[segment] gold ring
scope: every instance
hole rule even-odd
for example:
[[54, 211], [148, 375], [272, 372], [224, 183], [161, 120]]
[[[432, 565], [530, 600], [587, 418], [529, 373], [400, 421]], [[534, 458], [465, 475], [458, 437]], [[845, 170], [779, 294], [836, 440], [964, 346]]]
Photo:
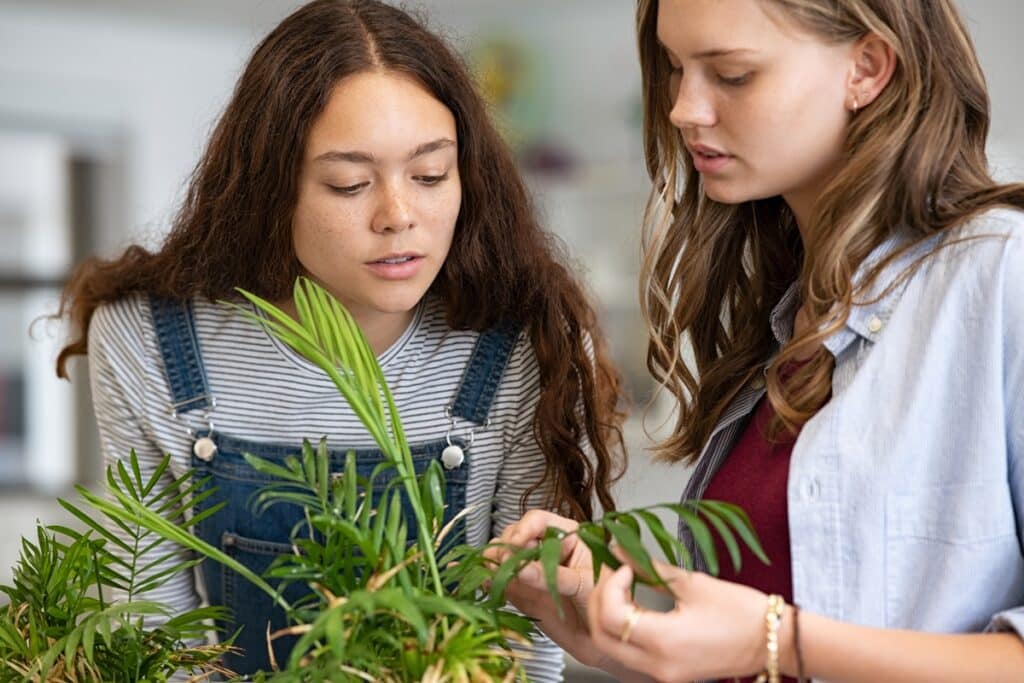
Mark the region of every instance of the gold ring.
[[622, 631], [620, 635], [620, 642], [624, 644], [628, 642], [631, 632], [639, 620], [641, 615], [640, 609], [635, 605], [631, 605], [631, 610], [628, 615]]

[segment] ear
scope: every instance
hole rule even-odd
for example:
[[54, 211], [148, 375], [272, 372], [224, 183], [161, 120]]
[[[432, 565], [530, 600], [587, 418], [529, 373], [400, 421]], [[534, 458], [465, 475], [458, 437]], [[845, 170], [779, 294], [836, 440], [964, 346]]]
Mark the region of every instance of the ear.
[[852, 63], [847, 85], [847, 108], [854, 112], [873, 102], [889, 83], [896, 68], [897, 56], [891, 44], [875, 33], [869, 33], [854, 44], [851, 57]]

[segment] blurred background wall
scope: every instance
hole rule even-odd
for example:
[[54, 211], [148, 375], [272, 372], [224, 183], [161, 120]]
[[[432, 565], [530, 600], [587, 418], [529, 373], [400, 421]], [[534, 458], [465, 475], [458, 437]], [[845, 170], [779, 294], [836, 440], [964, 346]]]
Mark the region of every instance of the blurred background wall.
[[[76, 482], [95, 480], [100, 467], [82, 363], [72, 385], [53, 378], [52, 363], [60, 336], [59, 325], [37, 318], [55, 310], [57, 291], [71, 264], [89, 254], [113, 255], [129, 243], [159, 244], [208, 133], [256, 41], [299, 3], [281, 0], [0, 0], [0, 326], [0, 520], [0, 583], [8, 580], [20, 535], [29, 532], [37, 518], [47, 521], [61, 518], [52, 498]], [[652, 387], [644, 369], [645, 334], [636, 302], [640, 215], [648, 187], [641, 157], [639, 78], [633, 35], [634, 2], [623, 0], [429, 0], [405, 5], [422, 11], [470, 60], [493, 101], [504, 131], [515, 147], [548, 225], [562, 236], [600, 303], [615, 352], [637, 397], [637, 410], [627, 429], [633, 463], [618, 492], [622, 506], [677, 498], [685, 482], [686, 469], [651, 465], [643, 448], [650, 443], [639, 418]], [[991, 86], [993, 119], [990, 154], [996, 175], [1004, 179], [1024, 177], [1024, 94], [1015, 52], [1024, 14], [1020, 0], [962, 0], [961, 5], [968, 19]], [[648, 430], [656, 433], [669, 407], [656, 403], [646, 417]]]

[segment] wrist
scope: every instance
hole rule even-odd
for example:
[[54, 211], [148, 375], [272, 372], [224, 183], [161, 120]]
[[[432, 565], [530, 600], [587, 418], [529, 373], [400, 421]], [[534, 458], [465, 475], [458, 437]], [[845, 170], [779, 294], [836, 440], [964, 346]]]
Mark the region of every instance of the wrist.
[[768, 595], [763, 621], [764, 625], [764, 631], [762, 655], [762, 664], [754, 683], [780, 683], [782, 676], [786, 674], [785, 663], [788, 653], [792, 651], [792, 638], [787, 638], [787, 633], [791, 634], [796, 610], [785, 602], [782, 596], [777, 594]]
[[616, 660], [606, 657], [602, 657], [600, 663], [595, 666], [599, 668], [612, 676], [618, 681], [625, 683], [653, 683], [654, 679], [647, 675], [629, 668]]
[[766, 670], [768, 637], [766, 626], [766, 602], [768, 595], [757, 591], [756, 598], [751, 601], [750, 614], [743, 619], [752, 626], [747, 641], [748, 645], [740, 657], [727, 665], [729, 670], [716, 677], [728, 680], [733, 676], [756, 677]]
[[779, 661], [780, 671], [786, 676], [796, 678], [798, 671], [794, 633], [794, 627], [795, 611], [792, 605], [786, 604], [778, 631], [779, 653]]

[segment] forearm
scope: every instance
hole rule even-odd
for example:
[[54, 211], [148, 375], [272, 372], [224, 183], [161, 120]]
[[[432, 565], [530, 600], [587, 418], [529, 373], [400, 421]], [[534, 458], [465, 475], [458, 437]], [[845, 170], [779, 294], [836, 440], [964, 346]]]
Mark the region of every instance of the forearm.
[[619, 662], [611, 658], [603, 657], [595, 666], [609, 674], [617, 681], [621, 683], [655, 683], [655, 679], [626, 667]]
[[[1024, 644], [1015, 634], [1005, 633], [950, 635], [865, 627], [839, 622], [815, 614], [799, 612], [799, 636], [805, 676], [837, 683], [872, 683], [882, 680], [892, 683], [959, 683], [963, 681], [1011, 682], [1024, 680]], [[796, 677], [797, 669], [792, 637], [792, 611], [790, 607], [780, 628], [782, 658], [780, 664], [785, 674]]]

